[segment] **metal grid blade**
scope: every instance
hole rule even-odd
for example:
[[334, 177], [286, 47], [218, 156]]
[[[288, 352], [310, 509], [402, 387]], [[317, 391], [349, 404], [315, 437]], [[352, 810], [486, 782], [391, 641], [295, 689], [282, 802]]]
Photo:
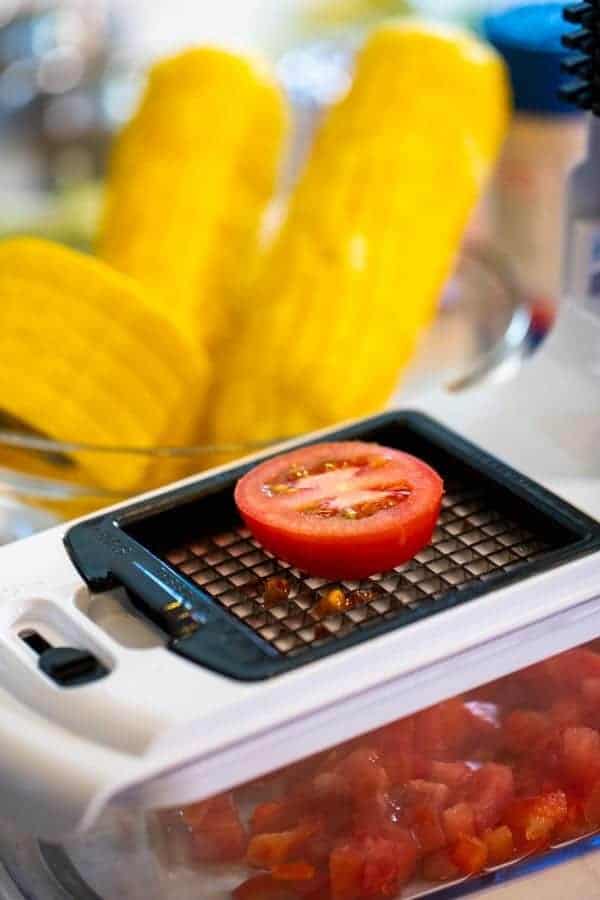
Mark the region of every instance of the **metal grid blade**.
[[[409, 562], [389, 572], [375, 575], [363, 581], [330, 582], [320, 578], [307, 576], [263, 550], [239, 521], [228, 531], [190, 541], [163, 553], [166, 560], [283, 654], [295, 655], [305, 649], [338, 639], [356, 628], [366, 628], [382, 619], [399, 618], [408, 610], [413, 611], [453, 590], [486, 580], [539, 557], [553, 548], [553, 543], [520, 522], [507, 517], [494, 507], [484, 488], [455, 482], [447, 484], [441, 515], [431, 543]], [[322, 596], [334, 588], [341, 588], [346, 597], [361, 599], [360, 604], [341, 613], [324, 617], [317, 607]], [[288, 581], [289, 593], [285, 601], [269, 607], [264, 601], [267, 579], [280, 575]]]

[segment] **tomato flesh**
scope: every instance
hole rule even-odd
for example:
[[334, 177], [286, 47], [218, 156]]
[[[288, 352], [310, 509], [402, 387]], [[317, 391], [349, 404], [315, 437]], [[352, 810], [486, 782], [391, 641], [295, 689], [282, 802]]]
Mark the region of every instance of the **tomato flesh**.
[[306, 572], [326, 578], [357, 579], [394, 568], [411, 558], [430, 541], [440, 511], [443, 483], [438, 474], [423, 461], [397, 450], [362, 441], [319, 444], [298, 449], [271, 459], [251, 470], [238, 483], [235, 490], [235, 501], [242, 517], [250, 531], [266, 550]]

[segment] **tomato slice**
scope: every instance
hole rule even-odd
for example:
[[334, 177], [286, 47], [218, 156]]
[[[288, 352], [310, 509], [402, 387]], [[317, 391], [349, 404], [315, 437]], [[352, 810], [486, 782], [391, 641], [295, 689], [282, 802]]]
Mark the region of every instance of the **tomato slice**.
[[264, 462], [242, 477], [235, 488], [235, 502], [248, 528], [265, 549], [307, 573], [333, 579], [357, 579], [394, 568], [411, 558], [429, 542], [440, 511], [443, 483], [438, 474], [424, 462], [406, 453], [372, 443], [340, 442], [318, 444], [297, 449]]

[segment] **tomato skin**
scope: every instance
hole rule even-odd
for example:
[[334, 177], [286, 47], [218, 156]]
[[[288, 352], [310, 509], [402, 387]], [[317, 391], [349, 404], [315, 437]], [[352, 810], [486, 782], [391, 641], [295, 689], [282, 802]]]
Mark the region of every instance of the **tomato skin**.
[[[310, 574], [331, 579], [361, 579], [378, 572], [390, 570], [411, 558], [430, 541], [441, 507], [443, 484], [438, 474], [421, 460], [400, 451], [360, 442], [340, 442], [313, 445], [270, 459], [248, 472], [236, 485], [234, 499], [245, 524], [264, 548], [279, 558]], [[377, 497], [387, 496], [390, 491], [403, 489], [399, 485], [406, 488], [406, 496], [402, 496], [394, 507], [350, 518], [341, 514], [345, 496], [350, 507], [353, 497], [368, 494]], [[330, 517], [306, 514], [312, 502], [331, 503], [338, 512]], [[309, 473], [295, 481], [280, 481], [295, 467]], [[338, 473], [320, 471], [318, 467], [325, 464], [339, 466]], [[347, 466], [345, 475], [339, 472]]]

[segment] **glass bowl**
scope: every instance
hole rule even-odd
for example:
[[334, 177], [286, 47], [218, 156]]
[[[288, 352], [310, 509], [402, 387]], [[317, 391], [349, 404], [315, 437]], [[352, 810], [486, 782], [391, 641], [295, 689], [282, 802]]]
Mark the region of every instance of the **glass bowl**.
[[[101, 458], [105, 465], [118, 466], [140, 454], [152, 462], [152, 476], [136, 492], [153, 489], [256, 451], [266, 445], [250, 442], [233, 445], [162, 446], [158, 447], [99, 446], [78, 442], [59, 442], [24, 430], [16, 423], [0, 419], [0, 543], [6, 543], [55, 524], [126, 499], [126, 495], [112, 492], [88, 479], [84, 471], [100, 467], [85, 465]], [[458, 391], [489, 378], [505, 377], [510, 360], [519, 358], [526, 348], [529, 317], [509, 271], [491, 250], [479, 245], [466, 245], [459, 257], [455, 271], [442, 295], [438, 317], [422, 341], [410, 367], [404, 374], [391, 403], [406, 403], [432, 387], [446, 385]]]

